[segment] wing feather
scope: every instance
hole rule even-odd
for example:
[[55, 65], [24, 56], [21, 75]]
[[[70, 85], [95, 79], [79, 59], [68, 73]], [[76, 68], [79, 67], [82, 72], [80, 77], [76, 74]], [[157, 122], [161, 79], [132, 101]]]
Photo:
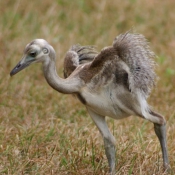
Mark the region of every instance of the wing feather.
[[64, 63], [64, 77], [67, 78], [79, 65], [91, 62], [98, 53], [95, 48], [94, 46], [82, 46], [79, 44], [75, 44], [77, 45], [73, 45], [66, 54], [65, 56]]
[[150, 93], [151, 90], [155, 84], [156, 75], [154, 70], [156, 65], [154, 61], [155, 55], [153, 51], [152, 52], [150, 48], [147, 41], [143, 35], [127, 32], [116, 37], [113, 43], [113, 47], [117, 50], [119, 58], [120, 57], [128, 66], [130, 71], [129, 78], [129, 85], [132, 93], [133, 92], [137, 89], [136, 88], [143, 92], [146, 98]]

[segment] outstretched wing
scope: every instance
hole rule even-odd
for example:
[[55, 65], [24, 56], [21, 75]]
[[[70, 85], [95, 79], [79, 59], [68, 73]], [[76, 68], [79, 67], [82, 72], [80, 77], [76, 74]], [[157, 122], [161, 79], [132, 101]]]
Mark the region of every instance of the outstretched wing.
[[155, 81], [156, 75], [154, 70], [155, 66], [154, 57], [155, 59], [155, 54], [151, 51], [147, 41], [143, 35], [139, 34], [131, 33], [127, 32], [116, 37], [113, 43], [113, 46], [116, 50], [119, 57], [121, 59], [128, 65], [130, 72], [128, 76], [129, 84], [129, 85], [131, 92], [134, 92], [136, 88], [142, 91], [146, 98], [148, 96], [152, 88], [155, 84]]
[[64, 63], [64, 77], [66, 78], [76, 69], [78, 65], [84, 64], [92, 61], [94, 58], [98, 53], [95, 48], [94, 46], [82, 46], [78, 44], [77, 45], [73, 45], [66, 54], [65, 56]]

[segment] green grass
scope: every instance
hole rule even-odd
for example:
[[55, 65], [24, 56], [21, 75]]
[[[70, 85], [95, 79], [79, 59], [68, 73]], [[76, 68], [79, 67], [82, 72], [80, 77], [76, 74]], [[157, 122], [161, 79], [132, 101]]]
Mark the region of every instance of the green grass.
[[[92, 175], [105, 175], [108, 171], [108, 166], [104, 151], [103, 144], [100, 134], [88, 115], [85, 109], [76, 99], [69, 95], [62, 95], [51, 89], [44, 79], [40, 65], [34, 65], [18, 74], [14, 77], [10, 78], [9, 74], [11, 70], [21, 58], [25, 45], [35, 38], [44, 38], [54, 47], [57, 53], [57, 67], [59, 75], [62, 76], [64, 55], [71, 45], [77, 43], [84, 45], [96, 45], [99, 50], [111, 44], [115, 36], [132, 28], [136, 31], [143, 34], [150, 42], [151, 47], [158, 56], [156, 60], [158, 64], [157, 71], [159, 80], [149, 100], [150, 104], [158, 111], [164, 115], [167, 121], [167, 132], [170, 163], [173, 171], [175, 171], [175, 108], [175, 93], [174, 89], [175, 85], [175, 65], [174, 61], [175, 55], [175, 32], [174, 23], [175, 19], [174, 12], [175, 3], [174, 0], [164, 1], [153, 0], [145, 1], [132, 0], [128, 1], [121, 1], [117, 0], [113, 1], [76, 0], [72, 1], [67, 0], [43, 1], [36, 0], [30, 2], [26, 0], [6, 1], [0, 0], [0, 7], [0, 93], [0, 174], [5, 175], [9, 175], [30, 174], [34, 175], [57, 174], [62, 175], [69, 174], [77, 175], [81, 174]], [[149, 122], [133, 116], [123, 120], [116, 121], [108, 119], [109, 126], [116, 139], [117, 154], [117, 175], [138, 174], [142, 175], [147, 174], [165, 174], [162, 169], [162, 161], [160, 147], [153, 130], [153, 125]]]

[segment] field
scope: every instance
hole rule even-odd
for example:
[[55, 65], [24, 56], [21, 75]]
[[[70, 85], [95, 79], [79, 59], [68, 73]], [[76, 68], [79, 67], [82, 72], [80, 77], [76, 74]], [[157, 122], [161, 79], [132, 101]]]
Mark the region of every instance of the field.
[[[149, 99], [150, 104], [155, 110], [164, 115], [167, 121], [167, 133], [169, 156], [172, 172], [175, 170], [175, 60], [175, 0], [166, 1], [152, 0], [145, 1], [143, 0], [114, 1], [110, 0], [93, 1], [95, 0], [76, 0], [72, 1], [68, 0], [56, 0], [52, 1], [48, 0], [41, 1], [37, 0], [33, 1], [23, 0], [0, 0], [0, 114], [0, 174], [3, 175], [78, 175], [106, 175], [108, 171], [108, 166], [106, 157], [104, 152], [103, 141], [99, 132], [87, 113], [85, 108], [77, 99], [70, 95], [63, 95], [53, 90], [46, 82], [43, 75], [40, 64], [33, 65], [13, 77], [9, 75], [10, 71], [17, 63], [21, 59], [24, 48], [30, 41], [36, 38], [44, 38], [55, 48], [57, 55], [57, 70], [59, 75], [63, 78], [63, 62], [65, 54], [72, 44], [79, 43], [83, 45], [95, 45], [99, 51], [104, 47], [112, 44], [113, 40], [118, 34], [123, 33], [131, 29], [144, 35], [148, 40], [152, 49], [157, 55], [156, 61], [158, 65], [156, 69], [159, 79]], [[159, 143], [153, 129], [153, 124], [136, 116], [132, 116], [123, 120], [114, 120], [110, 118], [107, 119], [109, 127], [116, 139], [117, 175], [159, 175], [166, 174], [162, 168], [162, 157]]]

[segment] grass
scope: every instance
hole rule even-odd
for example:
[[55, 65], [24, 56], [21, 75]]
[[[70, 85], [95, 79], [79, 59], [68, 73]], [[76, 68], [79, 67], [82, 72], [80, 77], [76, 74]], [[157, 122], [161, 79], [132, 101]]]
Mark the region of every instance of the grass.
[[[175, 85], [175, 66], [174, 62], [175, 54], [174, 50], [175, 46], [175, 34], [174, 23], [175, 19], [174, 10], [175, 4], [174, 0], [164, 1], [153, 0], [145, 1], [132, 0], [128, 1], [109, 1], [103, 0], [100, 2], [91, 0], [87, 1], [83, 0], [58, 0], [52, 1], [46, 0], [42, 2], [38, 0], [34, 1], [20, 0], [13, 1], [9, 0], [4, 1], [0, 0], [0, 72], [0, 174], [5, 175], [10, 175], [29, 174], [36, 175], [55, 174], [64, 175], [68, 174], [105, 175], [108, 171], [108, 167], [100, 134], [88, 115], [84, 107], [73, 97], [60, 94], [51, 89], [44, 80], [41, 69], [39, 65], [34, 65], [18, 74], [14, 78], [10, 78], [9, 73], [22, 56], [22, 52], [26, 44], [35, 38], [44, 38], [52, 44], [57, 53], [57, 64], [58, 72], [62, 77], [63, 65], [63, 59], [66, 52], [72, 44], [79, 43], [83, 45], [97, 45], [99, 50], [106, 46], [111, 44], [115, 36], [132, 28], [146, 36], [150, 42], [151, 47], [158, 56], [156, 60], [158, 64], [157, 73], [160, 78], [149, 100], [150, 104], [158, 111], [164, 115], [167, 121], [167, 132], [170, 163], [173, 171], [175, 171], [175, 132], [174, 134], [175, 126], [175, 93], [174, 89]], [[108, 124], [116, 139], [117, 154], [117, 175], [134, 174], [165, 174], [162, 169], [162, 161], [160, 147], [157, 139], [154, 133], [152, 124], [139, 118], [133, 116], [124, 120], [115, 121], [108, 118]]]

